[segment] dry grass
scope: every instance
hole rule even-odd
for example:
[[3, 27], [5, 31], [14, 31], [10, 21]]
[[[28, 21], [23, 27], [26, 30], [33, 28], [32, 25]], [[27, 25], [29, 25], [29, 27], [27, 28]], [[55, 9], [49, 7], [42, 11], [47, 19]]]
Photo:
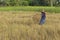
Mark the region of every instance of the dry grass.
[[34, 21], [37, 19], [33, 20], [32, 17], [34, 14], [39, 14], [39, 12], [27, 12], [19, 11], [21, 12], [17, 11], [17, 12], [12, 11], [14, 12], [8, 11], [10, 12], [0, 12], [0, 40], [60, 40], [60, 14], [53, 14], [55, 13], [51, 14], [47, 13], [47, 16], [46, 21], [44, 25], [40, 25], [36, 22]]

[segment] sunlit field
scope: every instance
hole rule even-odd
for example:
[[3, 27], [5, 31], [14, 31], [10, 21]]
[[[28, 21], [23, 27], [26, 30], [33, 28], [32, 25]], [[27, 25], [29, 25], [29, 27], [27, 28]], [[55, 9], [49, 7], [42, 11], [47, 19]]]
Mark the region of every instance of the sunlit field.
[[[13, 11], [3, 11], [1, 12], [0, 10], [0, 40], [60, 40], [60, 14], [58, 13], [53, 13], [55, 12], [51, 13], [46, 12], [46, 20], [45, 24], [41, 25], [38, 24], [40, 19], [39, 19], [41, 15], [40, 16], [41, 13], [40, 12], [26, 11], [15, 11], [17, 12]], [[33, 17], [36, 13], [38, 16], [34, 17]]]

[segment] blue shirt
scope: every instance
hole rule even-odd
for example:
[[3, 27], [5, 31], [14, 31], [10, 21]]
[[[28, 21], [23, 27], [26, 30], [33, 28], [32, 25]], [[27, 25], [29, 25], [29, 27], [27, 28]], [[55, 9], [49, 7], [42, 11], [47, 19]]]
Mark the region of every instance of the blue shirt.
[[46, 17], [46, 16], [45, 12], [41, 12], [42, 14], [41, 13], [41, 18], [45, 19]]

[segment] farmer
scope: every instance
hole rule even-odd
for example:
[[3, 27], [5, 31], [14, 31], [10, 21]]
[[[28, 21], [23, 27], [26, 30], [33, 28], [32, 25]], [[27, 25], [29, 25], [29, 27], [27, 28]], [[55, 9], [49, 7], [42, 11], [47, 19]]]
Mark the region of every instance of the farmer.
[[45, 10], [44, 12], [44, 8], [41, 13], [41, 19], [39, 23], [41, 25], [45, 23], [46, 15]]

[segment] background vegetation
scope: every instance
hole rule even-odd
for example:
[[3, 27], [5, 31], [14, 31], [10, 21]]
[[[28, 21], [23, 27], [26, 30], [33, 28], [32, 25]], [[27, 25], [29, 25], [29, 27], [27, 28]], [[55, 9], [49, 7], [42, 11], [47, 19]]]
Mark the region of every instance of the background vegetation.
[[9, 6], [5, 7], [0, 7], [0, 11], [34, 11], [41, 12], [42, 9], [45, 9], [46, 12], [52, 12], [59, 13], [60, 11], [60, 7], [50, 7], [44, 6], [46, 7], [40, 6], [16, 6], [10, 7], [12, 6], [8, 7]]
[[0, 0], [0, 6], [59, 6], [60, 4], [60, 0]]
[[60, 12], [60, 7], [56, 7], [59, 6], [60, 6], [60, 0], [0, 0], [0, 11], [38, 11], [39, 12], [43, 9], [45, 9], [46, 12], [56, 12], [54, 13], [59, 12]]

